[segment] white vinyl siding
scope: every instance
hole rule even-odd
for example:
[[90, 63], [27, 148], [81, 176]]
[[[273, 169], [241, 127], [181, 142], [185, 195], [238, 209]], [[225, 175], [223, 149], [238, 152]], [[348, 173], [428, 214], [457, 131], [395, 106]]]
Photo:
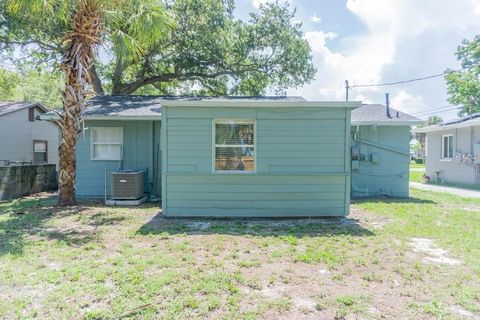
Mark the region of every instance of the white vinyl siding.
[[122, 160], [123, 138], [123, 127], [93, 127], [91, 135], [91, 160]]
[[443, 135], [442, 138], [442, 154], [441, 158], [447, 160], [451, 160], [453, 157], [453, 135], [451, 134], [447, 134], [449, 135]]
[[255, 121], [247, 120], [214, 120], [214, 130], [213, 134], [214, 144], [214, 164], [213, 162], [214, 172], [236, 172], [240, 173], [247, 172], [255, 172]]

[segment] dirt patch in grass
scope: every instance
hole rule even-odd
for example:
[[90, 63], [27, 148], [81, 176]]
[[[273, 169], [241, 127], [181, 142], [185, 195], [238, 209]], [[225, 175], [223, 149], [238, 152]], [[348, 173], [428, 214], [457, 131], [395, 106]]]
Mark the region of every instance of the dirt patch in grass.
[[432, 239], [420, 238], [412, 238], [410, 244], [413, 248], [414, 252], [421, 253], [427, 255], [421, 260], [428, 263], [435, 263], [448, 265], [453, 266], [459, 265], [462, 263], [459, 260], [447, 257], [448, 251], [444, 249], [437, 247]]
[[[339, 319], [398, 318], [434, 319], [444, 317], [477, 317], [480, 312], [479, 270], [474, 267], [477, 258], [475, 247], [468, 247], [470, 251], [454, 250], [441, 241], [434, 232], [451, 221], [444, 206], [455, 207], [456, 212], [467, 206], [479, 205], [432, 199], [421, 195], [413, 202], [372, 200], [356, 205], [347, 219], [228, 220], [208, 219], [164, 219], [159, 214], [159, 209], [152, 205], [130, 208], [104, 207], [94, 203], [83, 203], [77, 207], [63, 209], [54, 207], [48, 197], [0, 204], [0, 237], [4, 242], [0, 256], [0, 318], [48, 318], [54, 315], [61, 318], [114, 319], [126, 314], [135, 319]], [[461, 264], [424, 263], [425, 258], [454, 258], [447, 252], [455, 252], [455, 259], [461, 259]], [[416, 247], [419, 251], [413, 252], [411, 238], [432, 239]], [[431, 210], [438, 210], [441, 218], [431, 222]], [[475, 220], [469, 224], [476, 228]], [[468, 236], [465, 243], [470, 244]]]

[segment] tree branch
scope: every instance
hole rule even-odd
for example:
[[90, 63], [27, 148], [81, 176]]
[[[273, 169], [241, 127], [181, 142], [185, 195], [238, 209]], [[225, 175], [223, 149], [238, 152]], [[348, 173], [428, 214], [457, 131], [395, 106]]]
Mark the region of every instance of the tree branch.
[[159, 82], [168, 82], [176, 80], [184, 81], [191, 80], [198, 80], [198, 78], [213, 79], [223, 75], [235, 75], [235, 72], [228, 70], [224, 70], [209, 74], [198, 72], [190, 72], [183, 74], [178, 72], [165, 74], [146, 78], [142, 79], [138, 79], [130, 83], [126, 84], [120, 84], [119, 87], [116, 87], [112, 94], [122, 94], [127, 95], [132, 93], [141, 87], [145, 85], [152, 84]]
[[92, 83], [93, 88], [96, 94], [99, 95], [103, 95], [105, 94], [103, 86], [101, 80], [97, 74], [95, 65], [92, 65], [90, 69], [90, 75]]

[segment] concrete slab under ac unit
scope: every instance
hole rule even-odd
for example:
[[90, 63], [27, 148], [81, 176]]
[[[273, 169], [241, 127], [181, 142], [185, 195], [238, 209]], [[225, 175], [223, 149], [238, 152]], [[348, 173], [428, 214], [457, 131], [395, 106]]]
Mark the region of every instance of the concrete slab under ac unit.
[[105, 201], [105, 205], [109, 205], [113, 206], [115, 205], [124, 206], [135, 206], [143, 204], [147, 199], [147, 197], [142, 197], [142, 198], [134, 200], [118, 200], [108, 199]]

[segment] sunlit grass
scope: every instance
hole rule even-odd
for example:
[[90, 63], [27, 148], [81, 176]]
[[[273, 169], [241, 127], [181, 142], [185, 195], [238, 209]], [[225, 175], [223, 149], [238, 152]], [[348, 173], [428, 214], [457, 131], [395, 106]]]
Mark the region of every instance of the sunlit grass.
[[[0, 203], [0, 318], [60, 318], [115, 319], [124, 316], [137, 319], [208, 319], [213, 318], [230, 319], [297, 318], [301, 315], [323, 318], [375, 318], [384, 313], [387, 318], [421, 318], [454, 317], [448, 306], [456, 305], [472, 312], [480, 312], [480, 201], [412, 189], [410, 199], [395, 199], [369, 200], [354, 203], [351, 223], [341, 223], [330, 220], [212, 220], [152, 219], [160, 210], [154, 206], [132, 208], [104, 207], [89, 202], [69, 209], [56, 208], [54, 199], [26, 199]], [[422, 255], [413, 252], [409, 244], [412, 237], [423, 237], [431, 239], [451, 256], [462, 261], [462, 265], [454, 267], [422, 263]]]

